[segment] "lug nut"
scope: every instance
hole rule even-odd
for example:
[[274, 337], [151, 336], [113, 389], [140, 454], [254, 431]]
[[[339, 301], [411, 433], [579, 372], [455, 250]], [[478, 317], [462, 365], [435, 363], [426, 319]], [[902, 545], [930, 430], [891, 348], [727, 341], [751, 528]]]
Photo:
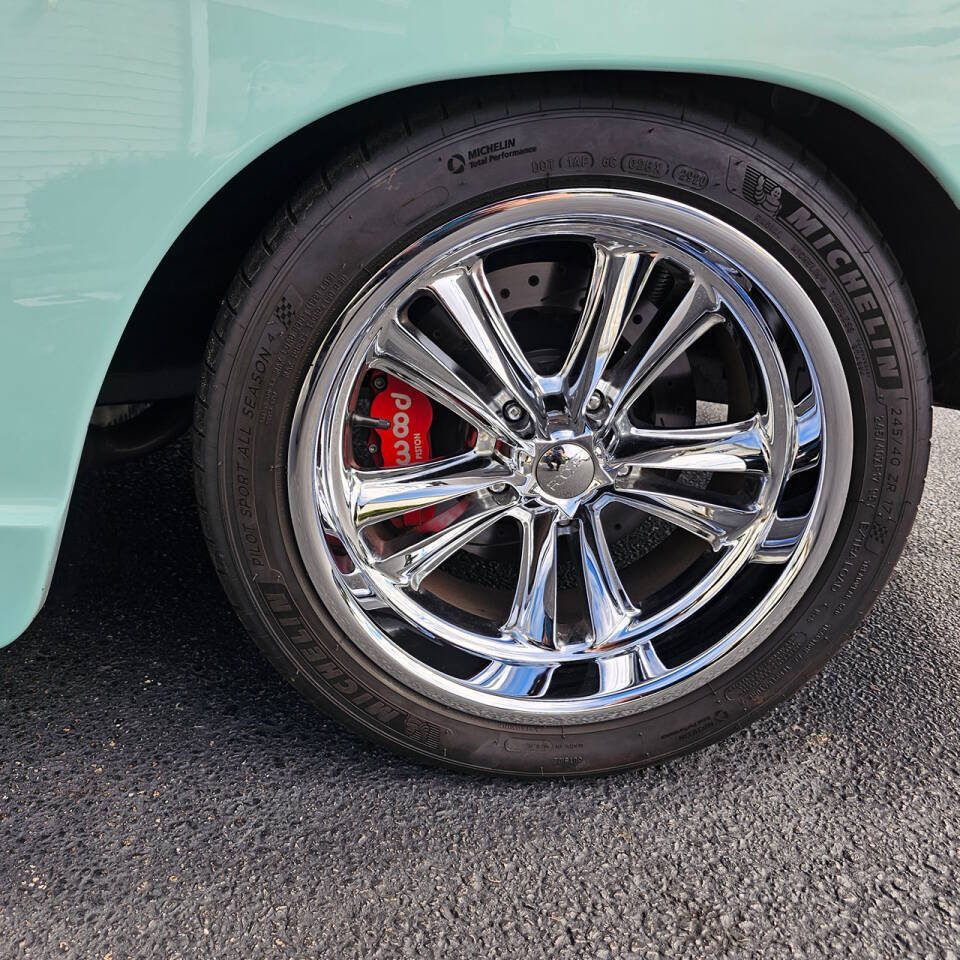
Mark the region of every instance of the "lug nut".
[[490, 489], [493, 493], [497, 494], [501, 494], [505, 492], [507, 488], [507, 484], [503, 482], [496, 482], [490, 485]]
[[623, 477], [630, 475], [631, 471], [631, 467], [627, 465], [623, 465], [617, 470], [617, 475]]
[[371, 384], [372, 388], [377, 391], [385, 390], [387, 383], [386, 377], [382, 374], [377, 374], [372, 377]]
[[503, 409], [504, 417], [510, 422], [516, 422], [522, 419], [524, 415], [524, 411], [520, 405], [514, 401], [511, 401], [506, 404]]
[[600, 410], [604, 405], [604, 398], [600, 391], [594, 391], [588, 399], [587, 401], [586, 408], [589, 413], [594, 413]]

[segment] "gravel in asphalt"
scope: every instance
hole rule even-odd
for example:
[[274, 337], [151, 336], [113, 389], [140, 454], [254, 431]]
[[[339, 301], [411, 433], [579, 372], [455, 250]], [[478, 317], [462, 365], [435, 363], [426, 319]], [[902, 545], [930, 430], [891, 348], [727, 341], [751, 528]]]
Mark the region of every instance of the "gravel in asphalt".
[[956, 957], [960, 950], [960, 511], [960, 413], [937, 410], [926, 499], [900, 565], [863, 628], [820, 677], [743, 734], [660, 768], [593, 781], [525, 783], [430, 770], [367, 744], [314, 712], [271, 671], [244, 635], [221, 594], [196, 528], [187, 444], [81, 479], [51, 602], [28, 632], [0, 656], [0, 956], [44, 958], [491, 957], [886, 957]]

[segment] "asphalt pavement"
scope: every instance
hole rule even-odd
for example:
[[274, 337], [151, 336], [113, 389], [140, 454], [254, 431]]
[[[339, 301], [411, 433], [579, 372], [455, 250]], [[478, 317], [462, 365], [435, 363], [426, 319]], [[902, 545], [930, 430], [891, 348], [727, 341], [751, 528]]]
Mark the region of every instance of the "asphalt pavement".
[[960, 413], [937, 410], [926, 498], [899, 567], [862, 629], [822, 675], [744, 734], [661, 768], [592, 781], [523, 783], [427, 769], [359, 740], [308, 708], [263, 662], [225, 603], [196, 528], [187, 444], [81, 479], [51, 600], [30, 631], [0, 654], [0, 958], [231, 958], [314, 957], [520, 958], [692, 957], [958, 957], [960, 938]]

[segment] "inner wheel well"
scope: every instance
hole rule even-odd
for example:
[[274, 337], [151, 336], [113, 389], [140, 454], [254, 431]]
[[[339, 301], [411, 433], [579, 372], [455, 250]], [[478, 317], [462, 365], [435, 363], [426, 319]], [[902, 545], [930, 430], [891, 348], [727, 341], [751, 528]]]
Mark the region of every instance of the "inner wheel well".
[[[100, 393], [99, 404], [125, 404], [192, 396], [197, 383], [205, 345], [219, 304], [237, 268], [274, 213], [297, 185], [321, 169], [362, 161], [353, 151], [367, 138], [377, 139], [403, 116], [406, 122], [445, 113], [443, 103], [476, 99], [517, 88], [590, 89], [624, 82], [627, 75], [605, 71], [472, 79], [431, 84], [390, 93], [345, 108], [298, 131], [271, 148], [232, 179], [194, 217], [159, 264], [139, 300], [117, 348]], [[897, 140], [864, 118], [830, 101], [764, 82], [727, 77], [649, 72], [629, 75], [630, 87], [648, 78], [651, 90], [693, 105], [723, 100], [762, 118], [815, 154], [856, 196], [884, 234], [913, 291], [930, 354], [935, 402], [960, 408], [960, 381], [949, 375], [960, 353], [960, 326], [954, 322], [949, 280], [954, 252], [960, 245], [960, 211], [932, 174]], [[911, 204], [900, 203], [889, 187], [909, 184]], [[924, 210], [925, 230], [917, 231], [911, 213], [918, 205]]]

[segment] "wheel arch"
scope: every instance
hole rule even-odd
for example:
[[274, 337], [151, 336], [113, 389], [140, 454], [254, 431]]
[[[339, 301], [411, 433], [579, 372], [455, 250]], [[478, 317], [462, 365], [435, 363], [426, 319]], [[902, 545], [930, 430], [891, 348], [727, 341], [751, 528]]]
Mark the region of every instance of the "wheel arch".
[[[301, 182], [381, 123], [407, 113], [441, 112], [444, 100], [494, 86], [501, 90], [517, 83], [580, 83], [605, 77], [615, 82], [622, 72], [582, 71], [499, 76], [436, 82], [398, 89], [364, 99], [314, 120], [262, 152], [224, 184], [186, 224], [151, 275], [127, 323], [106, 374], [98, 403], [115, 403], [186, 396], [193, 394], [205, 345], [219, 303], [240, 263], [270, 218]], [[941, 404], [960, 408], [960, 382], [950, 374], [960, 356], [960, 330], [948, 285], [954, 250], [960, 249], [960, 210], [932, 171], [892, 133], [862, 114], [824, 97], [769, 82], [730, 76], [633, 71], [631, 81], [648, 76], [653, 87], [731, 102], [769, 121], [820, 159], [850, 189], [877, 224], [899, 262], [916, 300], [932, 363], [934, 398]], [[186, 266], [201, 256], [207, 261], [204, 273], [190, 287], [182, 283]], [[918, 231], [913, 210], [924, 209], [924, 230]]]

